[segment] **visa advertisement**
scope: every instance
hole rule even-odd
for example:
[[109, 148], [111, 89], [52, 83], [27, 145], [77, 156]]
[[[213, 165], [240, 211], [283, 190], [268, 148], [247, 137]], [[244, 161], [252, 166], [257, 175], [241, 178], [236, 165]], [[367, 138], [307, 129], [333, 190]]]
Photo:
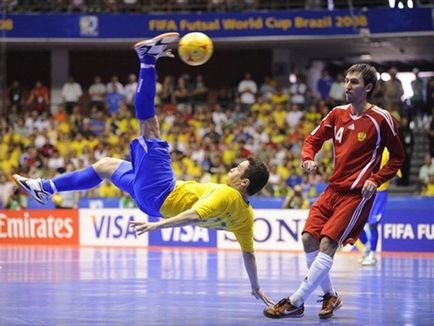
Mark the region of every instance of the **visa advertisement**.
[[47, 245], [79, 245], [79, 231], [78, 210], [0, 210], [0, 244]]
[[149, 245], [162, 246], [189, 247], [217, 247], [217, 231], [196, 226], [190, 225], [174, 228], [167, 228], [159, 230], [154, 231], [149, 233]]
[[132, 221], [147, 221], [147, 215], [137, 209], [80, 209], [80, 245], [99, 246], [107, 246], [144, 247], [148, 246], [148, 234], [144, 234], [138, 237], [133, 229], [128, 225]]
[[0, 29], [6, 38], [41, 38], [46, 39], [67, 38], [96, 39], [100, 38], [125, 39], [140, 39], [146, 37], [151, 37], [161, 33], [177, 31], [183, 34], [194, 31], [202, 31], [215, 38], [269, 36], [315, 36], [372, 34], [420, 32], [434, 31], [432, 12], [430, 8], [395, 9], [379, 8], [362, 9], [356, 8], [352, 11], [346, 10], [322, 11], [281, 11], [234, 13], [167, 14], [163, 15], [151, 14], [91, 14], [87, 15], [77, 14], [9, 14], [0, 18]]
[[[261, 249], [274, 250], [295, 250], [299, 251], [303, 249], [301, 238], [301, 234], [308, 214], [307, 210], [262, 209], [255, 209], [254, 214], [255, 218], [254, 223], [254, 246], [255, 250]], [[219, 231], [218, 236], [218, 248], [235, 248], [239, 249], [240, 247], [233, 234], [229, 232]]]

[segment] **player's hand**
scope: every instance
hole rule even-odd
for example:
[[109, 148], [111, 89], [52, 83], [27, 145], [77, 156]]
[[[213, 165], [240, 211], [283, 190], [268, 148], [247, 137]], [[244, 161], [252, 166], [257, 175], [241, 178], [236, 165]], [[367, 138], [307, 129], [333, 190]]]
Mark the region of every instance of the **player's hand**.
[[252, 289], [251, 295], [252, 294], [256, 299], [260, 300], [259, 299], [263, 301], [266, 306], [274, 305], [275, 303], [271, 300], [268, 297], [261, 289]]
[[149, 232], [154, 230], [158, 228], [157, 227], [156, 223], [144, 222], [131, 221], [129, 225], [132, 228], [137, 232], [137, 235], [140, 235], [146, 232]]
[[307, 160], [303, 162], [302, 163], [302, 168], [304, 172], [310, 174], [310, 173], [314, 173], [317, 169], [318, 168], [316, 162], [312, 160]]
[[368, 180], [364, 183], [364, 185], [361, 192], [362, 196], [367, 199], [371, 198], [375, 193], [377, 191], [377, 187], [378, 187], [376, 183], [372, 181]]

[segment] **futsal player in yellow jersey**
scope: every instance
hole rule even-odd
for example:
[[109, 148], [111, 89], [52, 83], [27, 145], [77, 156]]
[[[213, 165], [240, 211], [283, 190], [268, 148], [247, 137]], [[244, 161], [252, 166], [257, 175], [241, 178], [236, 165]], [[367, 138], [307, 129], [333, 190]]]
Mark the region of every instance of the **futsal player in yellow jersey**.
[[[388, 190], [391, 180], [389, 180], [378, 187], [375, 199], [371, 211], [364, 229], [359, 238], [361, 242], [365, 245], [365, 249], [363, 255], [359, 261], [362, 266], [371, 266], [376, 265], [377, 261], [376, 252], [379, 234], [378, 233], [378, 225], [382, 218], [387, 202], [388, 194]], [[388, 162], [390, 156], [389, 151], [385, 148], [381, 158], [380, 169]], [[397, 176], [401, 178], [401, 171], [398, 170]]]
[[165, 33], [152, 39], [139, 42], [134, 46], [140, 60], [139, 80], [135, 98], [135, 106], [136, 116], [139, 121], [140, 135], [130, 143], [131, 162], [112, 158], [105, 158], [84, 169], [61, 175], [52, 179], [30, 179], [18, 175], [14, 176], [18, 184], [42, 205], [56, 192], [88, 189], [96, 186], [106, 179], [131, 196], [142, 211], [151, 216], [163, 216], [158, 222], [133, 222], [131, 226], [140, 234], [159, 229], [194, 224], [207, 228], [227, 230], [233, 232], [242, 249], [244, 263], [252, 288], [251, 294], [268, 305], [273, 304], [260, 288], [257, 274], [257, 270], [253, 248], [253, 211], [247, 198], [261, 190], [268, 181], [269, 173], [267, 167], [261, 162], [253, 158], [244, 161], [228, 172], [226, 185], [210, 183], [202, 184], [191, 181], [176, 181], [172, 169], [168, 143], [160, 139], [160, 129], [155, 113], [154, 103], [156, 84], [156, 73], [155, 66], [157, 59], [164, 56], [174, 57], [167, 48], [169, 44], [178, 40], [179, 33]]

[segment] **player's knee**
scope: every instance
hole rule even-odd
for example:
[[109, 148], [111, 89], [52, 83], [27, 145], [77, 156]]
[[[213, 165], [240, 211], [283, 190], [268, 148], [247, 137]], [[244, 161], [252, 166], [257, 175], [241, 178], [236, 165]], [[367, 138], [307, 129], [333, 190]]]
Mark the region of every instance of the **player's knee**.
[[302, 237], [302, 241], [304, 249], [307, 252], [315, 251], [318, 250], [319, 246], [319, 242], [318, 239], [309, 233], [307, 232], [303, 232]]
[[310, 233], [306, 232], [305, 231], [302, 235], [302, 242], [305, 243], [311, 242], [313, 237]]
[[93, 166], [96, 172], [101, 179], [109, 179], [113, 173], [119, 166], [121, 162], [121, 160], [109, 157], [105, 157], [93, 164]]
[[326, 236], [323, 236], [320, 242], [320, 252], [324, 253], [330, 256], [331, 257], [333, 257], [338, 247], [338, 243], [332, 239]]

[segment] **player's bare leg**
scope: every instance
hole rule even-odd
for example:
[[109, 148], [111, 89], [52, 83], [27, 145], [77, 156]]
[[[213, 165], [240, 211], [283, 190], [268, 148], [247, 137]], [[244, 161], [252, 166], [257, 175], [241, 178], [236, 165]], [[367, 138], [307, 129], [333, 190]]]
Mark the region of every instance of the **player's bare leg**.
[[161, 136], [159, 122], [157, 118], [158, 117], [154, 117], [146, 120], [139, 120], [139, 129], [140, 135], [146, 138], [161, 138]]
[[335, 254], [338, 247], [338, 243], [331, 239], [327, 237], [323, 237], [320, 242], [320, 252], [324, 253], [333, 258]]
[[302, 241], [304, 249], [305, 252], [307, 253], [311, 252], [318, 251], [320, 247], [320, 243], [318, 239], [311, 235], [310, 233], [304, 232], [302, 235]]
[[93, 167], [95, 171], [101, 179], [108, 179], [110, 180], [113, 174], [124, 161], [116, 158], [109, 157], [105, 157], [100, 160], [94, 163]]

